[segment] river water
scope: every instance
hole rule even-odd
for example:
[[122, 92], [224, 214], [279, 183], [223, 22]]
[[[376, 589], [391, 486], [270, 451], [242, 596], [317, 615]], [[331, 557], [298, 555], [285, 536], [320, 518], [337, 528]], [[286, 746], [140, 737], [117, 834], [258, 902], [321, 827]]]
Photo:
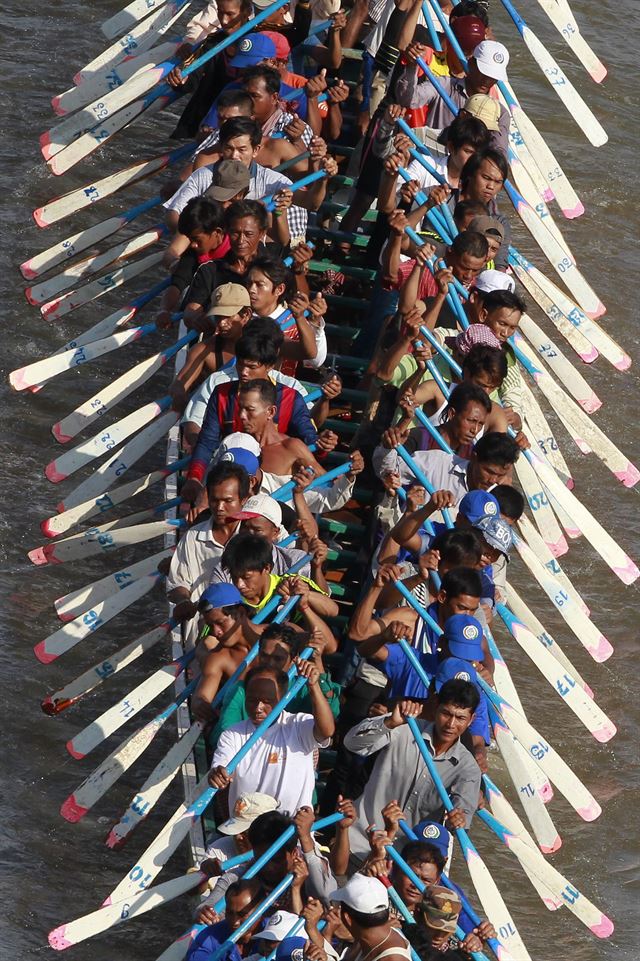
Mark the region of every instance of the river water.
[[[17, 264], [60, 238], [153, 195], [150, 184], [133, 190], [46, 232], [34, 227], [30, 211], [52, 197], [165, 148], [171, 121], [161, 116], [139, 124], [56, 183], [41, 162], [37, 136], [53, 124], [49, 98], [67, 88], [72, 74], [106, 46], [97, 25], [119, 7], [108, 0], [3, 4], [0, 22], [5, 51], [0, 99], [3, 120], [0, 147], [1, 298], [4, 330], [0, 383], [1, 479], [3, 503], [0, 521], [2, 720], [0, 958], [12, 961], [48, 956], [46, 934], [54, 925], [96, 908], [157, 831], [160, 817], [143, 826], [124, 852], [111, 852], [101, 844], [110, 826], [169, 742], [170, 730], [79, 825], [68, 824], [58, 816], [59, 805], [104, 756], [104, 747], [82, 762], [71, 760], [63, 744], [164, 658], [162, 653], [149, 653], [133, 673], [126, 671], [100, 692], [56, 719], [43, 716], [38, 702], [104, 655], [163, 620], [159, 596], [147, 600], [47, 668], [35, 660], [31, 647], [58, 626], [51, 604], [56, 597], [105, 573], [101, 562], [38, 570], [24, 554], [42, 540], [37, 524], [53, 512], [58, 497], [41, 470], [55, 453], [49, 426], [121, 371], [156, 349], [138, 345], [52, 382], [40, 395], [17, 396], [7, 387], [6, 373], [44, 355], [125, 302], [118, 291], [50, 326], [24, 300]], [[638, 811], [637, 586], [623, 587], [588, 546], [577, 542], [563, 562], [616, 651], [606, 665], [596, 665], [514, 564], [514, 584], [526, 587], [526, 597], [545, 625], [562, 643], [620, 730], [610, 745], [598, 745], [506, 639], [503, 644], [530, 719], [562, 754], [603, 805], [603, 815], [592, 825], [582, 823], [561, 797], [552, 804], [552, 815], [565, 843], [552, 862], [616, 921], [616, 935], [606, 943], [595, 940], [566, 910], [549, 918], [524, 876], [478, 825], [472, 833], [499, 882], [534, 961], [636, 961], [640, 949]], [[602, 357], [585, 375], [604, 402], [596, 421], [636, 462], [640, 456], [637, 415], [639, 338], [634, 317], [640, 199], [637, 177], [638, 90], [635, 39], [640, 32], [640, 10], [634, 0], [574, 0], [573, 9], [586, 37], [610, 69], [605, 85], [598, 87], [585, 74], [535, 2], [521, 3], [523, 14], [585, 97], [609, 133], [609, 143], [598, 151], [587, 144], [541, 75], [497, 1], [492, 1], [492, 21], [513, 54], [509, 74], [524, 105], [549, 141], [587, 208], [584, 217], [572, 222], [556, 217], [581, 267], [609, 309], [603, 323], [634, 358], [632, 371], [618, 374]], [[584, 502], [637, 561], [640, 556], [639, 493], [621, 488], [599, 461], [575, 453], [561, 426], [553, 419]], [[156, 913], [113, 934], [72, 950], [71, 957], [101, 961], [152, 961], [184, 925], [186, 907]], [[160, 377], [124, 405], [126, 412], [162, 393]], [[177, 782], [158, 808], [166, 817], [181, 799]], [[180, 874], [187, 860], [176, 856], [165, 876]], [[534, 254], [527, 236], [517, 236], [526, 255]], [[149, 280], [129, 285], [132, 295], [149, 287]], [[496, 780], [507, 783], [499, 764], [495, 761]]]

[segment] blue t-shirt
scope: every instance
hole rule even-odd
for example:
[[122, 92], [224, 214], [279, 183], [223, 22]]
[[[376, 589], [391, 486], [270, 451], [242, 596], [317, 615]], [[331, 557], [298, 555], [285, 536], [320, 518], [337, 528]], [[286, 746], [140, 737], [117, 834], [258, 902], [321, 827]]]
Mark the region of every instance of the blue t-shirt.
[[[227, 921], [225, 919], [205, 927], [193, 940], [186, 957], [186, 961], [208, 961], [212, 954], [232, 935], [233, 931]], [[221, 957], [226, 961], [242, 961], [242, 956], [236, 944], [229, 943]], [[263, 944], [256, 941], [254, 950], [261, 952]], [[260, 929], [266, 926], [268, 918], [264, 917], [260, 925]]]
[[[405, 698], [420, 699], [427, 699], [428, 692], [399, 644], [387, 644], [388, 658], [378, 666], [391, 682], [387, 694], [388, 699], [401, 699]], [[432, 654], [426, 654], [414, 649], [414, 653], [430, 679], [437, 670], [437, 658]]]

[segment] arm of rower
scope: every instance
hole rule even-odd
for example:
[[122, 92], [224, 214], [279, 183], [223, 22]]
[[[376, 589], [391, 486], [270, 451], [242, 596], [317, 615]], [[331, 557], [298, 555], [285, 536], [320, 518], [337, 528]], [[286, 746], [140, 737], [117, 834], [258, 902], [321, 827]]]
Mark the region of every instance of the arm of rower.
[[189, 247], [189, 241], [186, 236], [177, 232], [177, 219], [176, 225], [173, 231], [174, 236], [170, 244], [164, 251], [162, 261], [163, 266], [170, 270], [173, 265]]
[[313, 131], [314, 135], [319, 136], [321, 135], [323, 120], [320, 114], [318, 106], [318, 101], [316, 96], [307, 96], [307, 116], [306, 121]]
[[317, 355], [317, 346], [314, 332], [308, 320], [303, 315], [294, 317], [299, 335], [299, 340], [285, 340], [281, 350], [281, 357], [288, 359], [299, 360], [314, 359]]
[[446, 299], [446, 294], [439, 291], [437, 295], [428, 301], [424, 317], [424, 325], [431, 330], [434, 330], [437, 324], [438, 320]]
[[364, 596], [357, 606], [351, 619], [348, 629], [348, 635], [354, 642], [358, 643], [372, 637], [382, 634], [386, 626], [383, 620], [373, 615], [378, 605], [378, 600], [384, 586], [377, 577]]
[[204, 305], [197, 302], [189, 302], [185, 307], [183, 313], [183, 319], [185, 326], [189, 327], [189, 325], [198, 320], [204, 315]]
[[202, 151], [197, 156], [194, 163], [194, 171], [202, 167], [211, 165], [218, 162], [221, 158], [222, 154], [217, 150], [212, 152]]
[[404, 312], [408, 311], [416, 302], [419, 298], [418, 295], [420, 280], [424, 269], [417, 261], [410, 275], [400, 289], [400, 295], [398, 307], [399, 311]]
[[269, 237], [276, 243], [280, 244], [285, 247], [289, 246], [291, 238], [290, 233], [288, 219], [286, 215], [286, 211], [281, 211], [279, 214], [274, 212], [271, 216], [271, 221], [268, 230]]
[[312, 713], [315, 721], [314, 728], [314, 736], [316, 741], [320, 742], [332, 737], [335, 732], [335, 719], [328, 701], [321, 689], [319, 679], [316, 674], [316, 680], [312, 683], [308, 683], [308, 691], [311, 704]]
[[343, 49], [349, 49], [354, 47], [358, 40], [363, 26], [367, 18], [369, 13], [367, 0], [356, 0], [348, 18], [346, 26], [341, 32], [340, 41]]
[[178, 286], [171, 285], [162, 293], [160, 308], [156, 316], [156, 320], [162, 317], [168, 321], [169, 317], [178, 310], [183, 292]]
[[390, 532], [389, 536], [400, 545], [417, 554], [420, 550], [422, 543], [419, 533], [420, 528], [424, 522], [436, 510], [430, 499], [424, 506], [415, 511], [405, 514]]
[[330, 101], [329, 106], [328, 113], [326, 118], [325, 138], [330, 143], [336, 142], [339, 138], [342, 131], [343, 121], [343, 117], [340, 103], [335, 103]]
[[395, 5], [397, 9], [409, 11], [403, 21], [402, 27], [396, 45], [401, 52], [412, 42], [422, 5], [422, 0], [396, 0]]
[[[323, 649], [323, 653], [328, 655], [333, 654], [338, 650], [338, 642], [325, 620], [312, 609], [310, 605], [306, 605], [301, 611], [303, 619], [310, 632], [319, 631], [324, 645]], [[319, 586], [323, 586], [320, 582], [316, 580]]]
[[377, 370], [376, 375], [380, 381], [387, 383], [392, 379], [396, 368], [404, 356], [410, 352], [411, 344], [411, 338], [405, 335], [401, 335], [395, 343], [384, 353]]

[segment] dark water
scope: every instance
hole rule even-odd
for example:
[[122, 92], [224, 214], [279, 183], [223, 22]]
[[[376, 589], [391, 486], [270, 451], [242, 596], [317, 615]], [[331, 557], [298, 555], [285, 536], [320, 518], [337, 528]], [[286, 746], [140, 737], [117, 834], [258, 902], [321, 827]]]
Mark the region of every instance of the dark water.
[[[3, 599], [0, 656], [3, 680], [0, 911], [0, 959], [28, 959], [49, 955], [45, 933], [56, 924], [95, 908], [142, 851], [161, 823], [159, 815], [141, 829], [124, 852], [110, 853], [101, 843], [109, 827], [169, 742], [170, 730], [80, 824], [68, 825], [57, 814], [60, 803], [107, 753], [104, 747], [81, 763], [69, 758], [64, 743], [160, 661], [163, 653], [148, 654], [134, 671], [126, 671], [67, 715], [48, 719], [39, 710], [39, 701], [100, 658], [162, 620], [160, 596], [141, 603], [48, 668], [35, 661], [31, 647], [58, 626], [51, 605], [54, 598], [105, 573], [101, 562], [48, 569], [32, 568], [24, 553], [41, 541], [38, 522], [52, 513], [58, 497], [41, 473], [56, 446], [48, 430], [53, 422], [156, 346], [138, 346], [54, 381], [37, 396], [15, 396], [6, 385], [7, 372], [46, 354], [126, 301], [118, 291], [50, 326], [24, 300], [16, 264], [70, 233], [152, 195], [153, 186], [139, 187], [47, 232], [35, 228], [29, 213], [49, 198], [164, 148], [171, 121], [161, 117], [136, 126], [93, 159], [56, 182], [41, 163], [36, 137], [53, 123], [48, 98], [68, 87], [72, 73], [106, 46], [96, 25], [119, 7], [109, 2], [36, 4], [29, 0], [4, 6], [0, 19], [5, 54], [0, 99], [3, 119], [0, 145], [1, 301], [3, 310], [2, 391], [2, 491], [0, 575]], [[497, 850], [482, 827], [474, 828], [474, 839], [494, 871], [531, 954], [538, 961], [636, 961], [639, 948], [640, 851], [638, 845], [637, 586], [624, 588], [589, 548], [578, 542], [563, 561], [616, 650], [607, 665], [596, 665], [552, 613], [541, 593], [529, 585], [524, 591], [536, 613], [561, 642], [620, 731], [610, 745], [598, 746], [507, 641], [502, 642], [531, 721], [550, 739], [602, 803], [604, 813], [594, 825], [583, 824], [561, 798], [553, 802], [552, 814], [565, 843], [553, 862], [617, 922], [614, 939], [599, 943], [565, 910], [550, 918], [508, 854]], [[611, 141], [598, 151], [586, 143], [501, 12], [493, 11], [494, 25], [512, 52], [511, 78], [523, 104], [545, 134], [585, 204], [586, 215], [571, 223], [556, 217], [582, 268], [609, 309], [604, 323], [637, 362], [636, 294], [638, 209], [637, 162], [638, 97], [635, 40], [640, 29], [640, 10], [633, 0], [574, 0], [573, 9], [585, 35], [610, 69], [604, 87], [593, 84], [534, 2], [520, 5], [528, 20], [581, 91], [608, 131]], [[553, 418], [584, 502], [636, 560], [640, 557], [638, 493], [621, 488], [599, 461], [574, 453], [561, 426]], [[111, 935], [72, 950], [71, 957], [97, 961], [154, 959], [183, 924], [185, 915], [177, 908], [148, 916]], [[622, 375], [601, 359], [586, 375], [605, 403], [596, 421], [636, 462], [640, 456], [637, 416], [637, 367]], [[162, 393], [161, 377], [123, 404], [123, 413]], [[167, 817], [181, 798], [176, 783], [158, 809]], [[177, 856], [165, 876], [180, 874], [186, 863]], [[127, 287], [127, 298], [151, 285], [143, 281]], [[527, 583], [516, 562], [513, 581], [520, 587]], [[533, 252], [526, 236], [517, 239], [527, 255]], [[118, 556], [117, 565], [146, 551]], [[506, 782], [496, 765], [497, 783]]]

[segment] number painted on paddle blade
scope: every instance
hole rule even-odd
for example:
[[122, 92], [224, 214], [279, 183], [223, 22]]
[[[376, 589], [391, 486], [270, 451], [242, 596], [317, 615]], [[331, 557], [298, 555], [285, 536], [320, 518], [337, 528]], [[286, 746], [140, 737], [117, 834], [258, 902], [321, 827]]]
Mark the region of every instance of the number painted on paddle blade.
[[129, 872], [128, 879], [134, 882], [139, 882], [138, 886], [142, 889], [148, 886], [148, 885], [152, 879], [148, 872], [145, 876], [142, 866], [137, 865]]
[[544, 631], [539, 637], [543, 644], [547, 647], [551, 647], [554, 643], [551, 637]]
[[122, 572], [117, 572], [114, 576], [115, 581], [121, 588], [127, 586], [132, 577], [131, 573], [127, 571], [120, 571]]
[[566, 697], [576, 685], [575, 679], [566, 674], [564, 674], [562, 679], [559, 679], [556, 683], [556, 688], [562, 697]]
[[100, 443], [104, 445], [106, 450], [109, 450], [116, 446], [117, 441], [113, 439], [107, 431], [100, 439]]
[[561, 894], [562, 898], [570, 905], [572, 905], [581, 897], [580, 892], [571, 886], [572, 885], [567, 884], [567, 885]]
[[113, 674], [115, 670], [112, 664], [108, 661], [104, 661], [101, 665], [96, 666], [95, 671], [96, 674], [103, 679], [108, 677]]
[[539, 510], [540, 508], [548, 505], [548, 500], [545, 493], [541, 491], [534, 494], [528, 497], [528, 501], [532, 510], [535, 511]]
[[150, 806], [150, 802], [144, 800], [144, 796], [138, 794], [131, 803], [131, 809], [137, 814], [141, 817], [145, 815]]
[[534, 744], [530, 747], [529, 752], [535, 760], [542, 760], [549, 750], [549, 745], [542, 741]]
[[112, 500], [108, 494], [104, 494], [95, 501], [96, 506], [98, 507], [100, 512], [103, 512], [108, 510], [114, 506]]
[[555, 558], [551, 558], [548, 562], [546, 562], [545, 566], [551, 573], [555, 575], [560, 573], [561, 571], [560, 565], [558, 563]]
[[120, 919], [123, 920], [129, 917], [130, 910], [129, 912], [130, 905], [125, 903], [122, 907], [120, 914]]
[[84, 194], [90, 199], [91, 203], [95, 202], [100, 199], [100, 194], [98, 190], [95, 186], [91, 186], [84, 189]]
[[86, 361], [86, 354], [85, 350], [83, 346], [80, 346], [74, 353], [71, 359], [71, 365], [80, 365]]
[[533, 797], [535, 794], [535, 792], [530, 783], [527, 784], [520, 787], [520, 793], [526, 794], [529, 797]]
[[123, 717], [128, 718], [133, 715], [135, 709], [127, 699], [122, 704], [119, 712]]
[[561, 589], [554, 597], [554, 602], [558, 607], [562, 607], [569, 599], [567, 592]]
[[558, 262], [557, 267], [560, 272], [563, 273], [571, 269], [573, 265], [569, 258], [565, 257], [560, 261]]
[[516, 933], [513, 925], [510, 921], [507, 925], [504, 925], [499, 928], [498, 933], [500, 940], [504, 940]]

